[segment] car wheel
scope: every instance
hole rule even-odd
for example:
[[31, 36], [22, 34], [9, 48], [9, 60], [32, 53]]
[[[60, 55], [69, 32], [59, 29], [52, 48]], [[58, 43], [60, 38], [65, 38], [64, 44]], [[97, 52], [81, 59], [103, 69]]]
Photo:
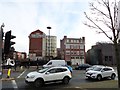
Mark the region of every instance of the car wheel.
[[102, 78], [101, 74], [100, 76], [99, 74], [97, 77], [97, 80], [99, 80], [99, 82]]
[[66, 76], [63, 80], [64, 85], [65, 84], [68, 84], [69, 82], [69, 78], [67, 77]]
[[111, 79], [115, 79], [116, 75], [114, 74], [112, 74], [111, 77]]
[[43, 85], [43, 80], [41, 79], [37, 79], [37, 81], [36, 79], [34, 83], [35, 87], [39, 87]]
[[92, 79], [90, 77], [86, 77], [86, 80]]

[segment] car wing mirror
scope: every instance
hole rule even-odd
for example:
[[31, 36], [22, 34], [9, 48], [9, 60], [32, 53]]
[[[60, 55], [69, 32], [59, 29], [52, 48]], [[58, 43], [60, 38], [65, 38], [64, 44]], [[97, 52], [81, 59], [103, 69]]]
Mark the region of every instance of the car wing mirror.
[[100, 71], [103, 72], [104, 72], [104, 70]]
[[51, 72], [47, 72], [44, 74], [49, 74]]

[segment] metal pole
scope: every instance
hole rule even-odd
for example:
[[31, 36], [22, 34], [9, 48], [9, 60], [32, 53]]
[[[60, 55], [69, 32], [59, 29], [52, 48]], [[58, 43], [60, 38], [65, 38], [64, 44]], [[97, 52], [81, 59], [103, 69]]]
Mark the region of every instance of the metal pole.
[[49, 38], [48, 36], [49, 40], [49, 61], [50, 59], [50, 31], [51, 27], [47, 27], [48, 30], [49, 28]]
[[3, 50], [3, 38], [4, 34], [3, 31], [3, 27], [5, 27], [4, 23], [3, 23], [0, 28], [0, 64], [4, 63], [2, 62], [4, 58], [4, 56], [3, 53], [4, 55]]
[[49, 61], [50, 59], [50, 28], [49, 30]]

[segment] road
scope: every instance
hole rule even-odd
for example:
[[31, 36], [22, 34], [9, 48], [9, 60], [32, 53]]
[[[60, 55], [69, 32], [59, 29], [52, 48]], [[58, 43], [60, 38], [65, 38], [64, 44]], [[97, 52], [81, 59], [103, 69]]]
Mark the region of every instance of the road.
[[[64, 85], [61, 83], [53, 83], [44, 85], [42, 88], [44, 89], [48, 88], [47, 89], [49, 88], [54, 89], [69, 88], [80, 88], [80, 84], [84, 83], [99, 82], [95, 80], [87, 80], [85, 76], [85, 71], [83, 70], [73, 70], [72, 77], [73, 75], [72, 79], [71, 79], [69, 84], [68, 85]], [[5, 90], [10, 88], [14, 88], [21, 89], [21, 88], [25, 90], [28, 89], [32, 89], [36, 90], [33, 88], [36, 88], [32, 85], [27, 85], [24, 80], [24, 78], [27, 74], [28, 73], [31, 71], [35, 70], [36, 69], [29, 70], [31, 69], [27, 69], [22, 72], [15, 72], [11, 73], [11, 77], [16, 78], [13, 80], [2, 80], [2, 86], [3, 90], [5, 89]], [[2, 76], [5, 77], [5, 75]]]

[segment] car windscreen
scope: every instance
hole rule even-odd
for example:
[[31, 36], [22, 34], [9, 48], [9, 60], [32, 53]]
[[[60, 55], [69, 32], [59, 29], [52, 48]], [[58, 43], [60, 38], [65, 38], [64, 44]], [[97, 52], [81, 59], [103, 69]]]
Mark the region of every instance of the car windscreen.
[[38, 70], [39, 73], [43, 73], [49, 69], [50, 68], [46, 68]]
[[99, 67], [97, 67], [92, 70], [96, 71], [99, 71], [103, 68]]
[[88, 68], [93, 69], [97, 67], [98, 66], [92, 66]]

